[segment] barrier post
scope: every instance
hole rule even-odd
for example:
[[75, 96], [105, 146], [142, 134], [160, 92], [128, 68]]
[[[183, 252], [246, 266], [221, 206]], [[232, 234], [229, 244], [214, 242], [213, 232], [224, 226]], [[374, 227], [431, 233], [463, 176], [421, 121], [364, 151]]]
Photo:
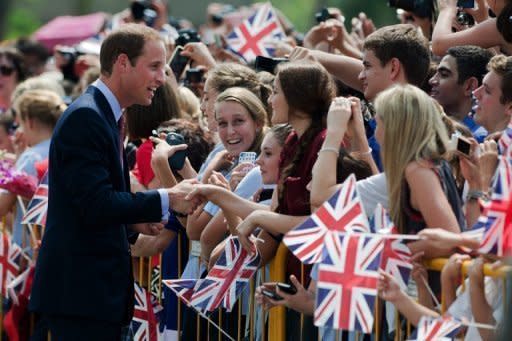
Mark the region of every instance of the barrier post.
[[[284, 341], [286, 336], [286, 323], [285, 308], [282, 306], [272, 308], [269, 312], [268, 325], [268, 340], [275, 341]], [[271, 281], [285, 282], [286, 257], [288, 249], [282, 242], [279, 246], [275, 256], [270, 265], [270, 277]]]

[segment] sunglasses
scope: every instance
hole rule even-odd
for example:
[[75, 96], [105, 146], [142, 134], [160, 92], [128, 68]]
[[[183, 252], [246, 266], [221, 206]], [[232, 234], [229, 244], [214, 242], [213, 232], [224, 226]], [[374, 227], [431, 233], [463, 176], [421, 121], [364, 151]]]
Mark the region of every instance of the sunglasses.
[[15, 69], [12, 67], [10, 67], [3, 65], [1, 66], [0, 67], [0, 74], [4, 76], [9, 76], [13, 73]]

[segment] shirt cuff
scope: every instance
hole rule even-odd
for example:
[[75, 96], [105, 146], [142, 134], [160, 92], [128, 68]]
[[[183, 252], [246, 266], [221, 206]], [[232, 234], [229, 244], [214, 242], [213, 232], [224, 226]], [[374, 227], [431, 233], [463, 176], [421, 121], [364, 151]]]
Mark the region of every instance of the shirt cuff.
[[169, 197], [167, 191], [164, 189], [159, 189], [157, 190], [160, 196], [161, 202], [162, 221], [166, 221], [165, 222], [169, 220]]

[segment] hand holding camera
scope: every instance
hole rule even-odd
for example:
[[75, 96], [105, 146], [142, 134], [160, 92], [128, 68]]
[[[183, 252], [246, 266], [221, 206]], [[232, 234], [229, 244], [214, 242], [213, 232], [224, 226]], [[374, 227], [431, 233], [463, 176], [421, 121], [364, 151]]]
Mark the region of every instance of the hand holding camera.
[[183, 136], [179, 134], [175, 133], [170, 133], [165, 136], [165, 140], [158, 137], [156, 131], [153, 131], [153, 136], [149, 137], [153, 143], [155, 148], [154, 148], [152, 156], [152, 162], [154, 158], [155, 160], [162, 159], [168, 160], [170, 168], [173, 170], [180, 170], [183, 168], [187, 154], [186, 150], [188, 147], [185, 143]]

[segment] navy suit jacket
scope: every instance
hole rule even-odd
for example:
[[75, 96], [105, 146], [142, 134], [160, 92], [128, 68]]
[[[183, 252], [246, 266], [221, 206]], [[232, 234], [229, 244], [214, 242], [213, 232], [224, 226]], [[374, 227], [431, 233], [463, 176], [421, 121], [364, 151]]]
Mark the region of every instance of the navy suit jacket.
[[129, 190], [128, 168], [123, 169], [120, 158], [119, 134], [114, 115], [104, 95], [96, 87], [92, 86], [63, 113], [54, 131], [49, 154], [49, 201], [46, 228], [37, 263], [30, 303], [30, 309], [44, 314], [74, 316], [125, 324], [131, 320], [133, 308], [133, 281], [127, 224], [160, 221], [162, 216], [160, 196], [157, 191], [132, 194]]

